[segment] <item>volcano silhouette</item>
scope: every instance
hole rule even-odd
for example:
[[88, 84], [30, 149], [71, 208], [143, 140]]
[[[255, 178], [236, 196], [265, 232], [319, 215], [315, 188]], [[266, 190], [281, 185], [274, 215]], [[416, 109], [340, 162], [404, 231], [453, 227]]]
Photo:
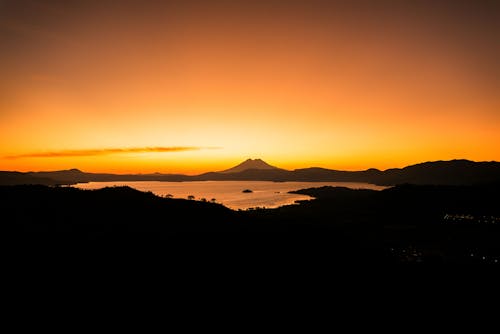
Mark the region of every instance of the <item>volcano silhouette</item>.
[[278, 168], [271, 165], [260, 159], [247, 159], [247, 160], [234, 167], [220, 172], [221, 173], [236, 173], [251, 169], [268, 170], [282, 170]]

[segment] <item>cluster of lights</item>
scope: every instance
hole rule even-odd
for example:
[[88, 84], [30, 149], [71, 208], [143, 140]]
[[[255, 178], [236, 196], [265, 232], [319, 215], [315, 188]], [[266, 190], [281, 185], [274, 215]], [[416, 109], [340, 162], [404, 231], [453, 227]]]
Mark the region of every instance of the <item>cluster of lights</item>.
[[496, 264], [499, 263], [499, 257], [495, 256], [491, 256], [481, 255], [474, 253], [470, 253], [470, 258], [478, 260], [483, 262], [494, 263]]
[[470, 214], [446, 214], [443, 219], [447, 221], [456, 222], [472, 222], [476, 223], [495, 224], [499, 224], [500, 222], [500, 217], [492, 216], [477, 216], [477, 217]]

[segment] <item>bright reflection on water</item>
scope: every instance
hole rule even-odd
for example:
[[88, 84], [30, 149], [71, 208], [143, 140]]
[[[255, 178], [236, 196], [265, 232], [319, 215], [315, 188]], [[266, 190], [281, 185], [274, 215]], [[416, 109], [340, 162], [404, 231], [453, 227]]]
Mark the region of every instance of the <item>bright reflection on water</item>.
[[[98, 182], [80, 183], [73, 186], [83, 189], [97, 189], [105, 187], [120, 186], [128, 186], [141, 191], [150, 191], [157, 195], [164, 196], [169, 194], [176, 198], [186, 198], [191, 195], [198, 200], [204, 198], [208, 201], [214, 199], [218, 202], [232, 209], [245, 209], [257, 207], [275, 208], [281, 206], [295, 203], [295, 201], [313, 199], [309, 196], [297, 194], [288, 194], [289, 191], [315, 187], [330, 186], [346, 187], [356, 189], [366, 189], [381, 190], [387, 187], [364, 183], [344, 182], [281, 182], [259, 181], [204, 181], [182, 182], [140, 181], [127, 181], [123, 182]], [[246, 188], [254, 191], [250, 193], [242, 193]]]

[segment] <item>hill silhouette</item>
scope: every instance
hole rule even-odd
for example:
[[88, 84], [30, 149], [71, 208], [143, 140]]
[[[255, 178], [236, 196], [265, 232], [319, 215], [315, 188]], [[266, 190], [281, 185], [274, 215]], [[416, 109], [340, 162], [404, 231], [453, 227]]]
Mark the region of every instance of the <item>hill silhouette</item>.
[[290, 171], [278, 168], [270, 165], [260, 159], [249, 159], [238, 165], [221, 172], [212, 172], [191, 176], [179, 174], [118, 174], [86, 173], [77, 169], [49, 172], [32, 172], [28, 173], [0, 172], [0, 185], [27, 184], [43, 184], [47, 185], [62, 184], [71, 184], [94, 181], [193, 181], [226, 180], [277, 181], [308, 181], [349, 182], [362, 182], [388, 186], [400, 184], [469, 185], [500, 183], [500, 162], [475, 162], [467, 160], [458, 160], [427, 162], [400, 168], [395, 168], [382, 171], [373, 168], [362, 171], [344, 171], [313, 167]]
[[55, 185], [59, 182], [52, 178], [39, 176], [34, 176], [29, 173], [16, 172], [6, 171], [0, 171], [0, 185], [16, 185], [27, 184], [50, 185]]
[[84, 190], [68, 187], [27, 186], [0, 186], [1, 232], [10, 257], [19, 257], [23, 264], [28, 260], [44, 261], [55, 258], [72, 261], [83, 258], [104, 263], [139, 261], [168, 267], [177, 262], [188, 264], [222, 262], [232, 266], [251, 262], [273, 265], [331, 265], [346, 262], [354, 264], [380, 262], [482, 262], [491, 263], [500, 261], [500, 210], [498, 206], [499, 188], [494, 186], [398, 186], [381, 191], [328, 187], [305, 189], [297, 192], [314, 196], [315, 200], [273, 209], [233, 211], [215, 203], [190, 200], [163, 198], [126, 187], [116, 187], [97, 190]]
[[247, 159], [247, 160], [234, 167], [231, 168], [220, 172], [218, 173], [237, 173], [252, 169], [261, 170], [280, 170], [279, 168], [272, 166], [268, 164], [264, 161], [260, 159]]

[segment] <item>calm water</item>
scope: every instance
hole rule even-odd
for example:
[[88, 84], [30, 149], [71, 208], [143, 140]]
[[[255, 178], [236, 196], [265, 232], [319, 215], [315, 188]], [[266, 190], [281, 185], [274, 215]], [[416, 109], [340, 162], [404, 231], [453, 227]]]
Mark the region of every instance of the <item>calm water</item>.
[[[342, 182], [280, 182], [258, 181], [205, 181], [183, 182], [139, 181], [131, 182], [98, 182], [80, 183], [73, 186], [83, 189], [97, 189], [105, 187], [120, 186], [128, 186], [141, 191], [150, 191], [157, 195], [163, 196], [169, 194], [176, 198], [186, 198], [192, 194], [197, 200], [204, 198], [208, 200], [215, 198], [217, 202], [233, 209], [246, 209], [256, 207], [274, 208], [285, 205], [292, 204], [298, 200], [308, 200], [312, 198], [306, 195], [292, 194], [287, 193], [290, 191], [308, 188], [326, 186], [339, 186], [357, 189], [368, 189], [381, 190], [387, 187], [364, 183]], [[244, 189], [249, 189], [253, 191], [252, 193], [242, 193]]]

